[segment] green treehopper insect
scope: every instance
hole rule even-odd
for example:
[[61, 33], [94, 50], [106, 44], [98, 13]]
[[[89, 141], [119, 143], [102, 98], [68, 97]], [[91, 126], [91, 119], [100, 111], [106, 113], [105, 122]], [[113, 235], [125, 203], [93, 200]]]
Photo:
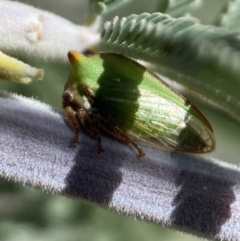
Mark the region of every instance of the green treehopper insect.
[[92, 137], [98, 141], [98, 153], [103, 152], [99, 130], [102, 130], [119, 140], [135, 147], [140, 157], [144, 155], [144, 153], [137, 143], [155, 148], [176, 151], [196, 153], [203, 153], [212, 151], [215, 147], [215, 141], [212, 127], [204, 116], [188, 101], [182, 96], [171, 88], [156, 75], [132, 59], [117, 54], [107, 53], [93, 54], [86, 56], [76, 51], [69, 51], [68, 56], [71, 67], [70, 73], [67, 81], [65, 85], [62, 97], [62, 103], [65, 110], [68, 123], [75, 129], [76, 133], [73, 143], [78, 143], [78, 134], [82, 126]]

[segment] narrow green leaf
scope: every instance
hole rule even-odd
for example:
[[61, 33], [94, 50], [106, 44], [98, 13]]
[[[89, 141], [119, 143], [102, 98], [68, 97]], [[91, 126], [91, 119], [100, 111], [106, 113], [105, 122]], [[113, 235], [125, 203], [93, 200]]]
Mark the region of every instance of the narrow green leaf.
[[192, 8], [199, 6], [202, 2], [202, 0], [180, 0], [176, 1], [170, 0], [163, 0], [158, 3], [158, 5], [157, 10], [163, 13], [163, 12], [168, 14], [174, 17], [179, 17], [184, 15], [189, 12]]
[[196, 19], [188, 17], [184, 17], [176, 19], [164, 14], [158, 13], [149, 14], [146, 13], [138, 15], [130, 15], [129, 17], [120, 19], [116, 16], [112, 22], [107, 22], [103, 28], [101, 45], [102, 49], [111, 52], [119, 53], [124, 55], [145, 60], [157, 64], [161, 73], [178, 81], [215, 102], [238, 121], [240, 121], [240, 98], [239, 93], [240, 81], [240, 70], [239, 66], [240, 62], [240, 44], [239, 33], [227, 30], [228, 29], [212, 26], [205, 26], [200, 24]]
[[104, 14], [113, 10], [121, 6], [125, 3], [130, 1], [132, 0], [90, 0], [90, 6], [91, 12], [92, 12], [99, 15], [102, 14]]
[[157, 6], [156, 10], [162, 13], [166, 12], [167, 8], [168, 9], [170, 2], [170, 0], [160, 0], [157, 5]]
[[219, 25], [227, 28], [231, 30], [233, 30], [240, 31], [240, 0], [230, 0], [232, 1], [228, 1], [228, 2], [224, 8], [219, 23]]

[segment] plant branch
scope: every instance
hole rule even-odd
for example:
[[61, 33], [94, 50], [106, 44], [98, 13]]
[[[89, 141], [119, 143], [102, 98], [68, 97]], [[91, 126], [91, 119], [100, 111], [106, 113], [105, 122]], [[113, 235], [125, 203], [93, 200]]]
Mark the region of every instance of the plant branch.
[[45, 191], [68, 196], [94, 203], [100, 206], [144, 220], [165, 225], [172, 228], [201, 236], [218, 240], [240, 240], [239, 222], [240, 218], [240, 168], [198, 155], [190, 155], [163, 151], [142, 147], [147, 156], [139, 159], [135, 150], [131, 146], [122, 144], [117, 141], [103, 137], [102, 144], [106, 151], [101, 154], [97, 154], [97, 143], [88, 136], [81, 133], [81, 144], [74, 148], [70, 144], [74, 134], [66, 124], [61, 113], [55, 111], [47, 105], [34, 100], [0, 91], [0, 171], [0, 175], [8, 179], [38, 187]]

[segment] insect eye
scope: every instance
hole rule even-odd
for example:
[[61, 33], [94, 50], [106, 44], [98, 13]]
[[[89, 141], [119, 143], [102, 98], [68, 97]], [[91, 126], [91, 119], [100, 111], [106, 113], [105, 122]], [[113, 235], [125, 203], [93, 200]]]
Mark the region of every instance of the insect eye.
[[68, 103], [72, 101], [73, 99], [73, 95], [70, 91], [66, 90], [62, 95], [62, 98], [63, 102]]

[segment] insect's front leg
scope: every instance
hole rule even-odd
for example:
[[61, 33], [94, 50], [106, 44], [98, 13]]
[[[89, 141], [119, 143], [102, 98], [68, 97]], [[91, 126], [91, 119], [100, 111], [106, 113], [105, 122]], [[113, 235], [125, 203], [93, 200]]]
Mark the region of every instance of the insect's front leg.
[[99, 132], [95, 124], [93, 123], [91, 118], [85, 109], [82, 108], [78, 110], [77, 115], [77, 116], [79, 120], [82, 125], [86, 130], [94, 139], [98, 141], [98, 153], [100, 153], [104, 152], [104, 150], [101, 144], [101, 137]]
[[117, 127], [112, 124], [107, 120], [104, 118], [99, 114], [95, 114], [94, 117], [99, 126], [107, 132], [127, 144], [131, 144], [132, 145], [137, 149], [139, 156], [139, 157], [143, 157], [145, 154], [142, 150], [125, 132], [121, 130]]
[[66, 117], [67, 121], [70, 125], [75, 131], [75, 136], [72, 142], [74, 144], [79, 144], [79, 139], [78, 137], [80, 129], [78, 121], [76, 117], [76, 113], [75, 112], [72, 108], [73, 107], [67, 106], [65, 109]]

